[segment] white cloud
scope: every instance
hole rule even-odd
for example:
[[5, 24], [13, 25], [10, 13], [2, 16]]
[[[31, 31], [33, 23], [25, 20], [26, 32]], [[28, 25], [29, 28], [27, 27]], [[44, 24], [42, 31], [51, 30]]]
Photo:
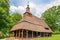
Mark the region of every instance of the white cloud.
[[14, 6], [10, 6], [10, 11], [15, 12], [17, 8]]
[[17, 6], [19, 7], [14, 6], [10, 6], [10, 12], [15, 13], [16, 12], [20, 13], [21, 11], [21, 15], [25, 9], [23, 6]]
[[18, 9], [23, 10], [24, 10], [24, 7], [23, 6], [19, 6]]
[[54, 0], [54, 5], [56, 6], [60, 5], [60, 0]]
[[[53, 6], [57, 6], [60, 5], [60, 0], [54, 0], [54, 1], [48, 4], [44, 5], [38, 5], [38, 6], [35, 4], [31, 2], [29, 3], [31, 11], [32, 14], [38, 17], [41, 17], [42, 13]], [[17, 6], [19, 7], [14, 6], [10, 6], [10, 11], [14, 13], [14, 12], [18, 12], [22, 14], [24, 13], [26, 9], [25, 10], [26, 6], [26, 5], [22, 6]]]

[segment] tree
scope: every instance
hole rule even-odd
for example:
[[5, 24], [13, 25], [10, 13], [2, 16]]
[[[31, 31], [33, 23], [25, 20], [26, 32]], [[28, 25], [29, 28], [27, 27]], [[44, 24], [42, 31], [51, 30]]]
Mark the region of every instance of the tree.
[[8, 25], [10, 25], [6, 28], [3, 29], [6, 31], [2, 31], [6, 33], [4, 34], [7, 36], [9, 36], [11, 28], [16, 24], [18, 24], [16, 23], [22, 19], [22, 15], [18, 13], [14, 13], [9, 16], [9, 20], [7, 21], [9, 21]]
[[12, 26], [16, 24], [22, 17], [19, 13], [15, 13], [10, 15], [9, 12], [9, 0], [0, 0], [0, 34], [4, 35], [2, 36], [0, 36], [1, 37], [5, 36], [3, 37], [9, 36], [10, 28], [11, 30]]
[[[43, 13], [42, 17], [46, 22], [53, 31], [54, 31], [58, 30], [59, 32], [60, 28], [60, 24], [59, 26], [60, 22], [60, 6], [55, 6], [51, 8], [50, 8]], [[59, 27], [59, 31], [58, 29]]]
[[9, 16], [9, 0], [0, 0], [0, 31], [4, 34], [5, 34], [7, 30], [4, 29], [7, 29], [9, 25], [8, 26], [9, 20], [8, 22]]
[[18, 24], [16, 23], [22, 19], [22, 15], [18, 13], [13, 13], [10, 17], [10, 25], [11, 27], [16, 24]]

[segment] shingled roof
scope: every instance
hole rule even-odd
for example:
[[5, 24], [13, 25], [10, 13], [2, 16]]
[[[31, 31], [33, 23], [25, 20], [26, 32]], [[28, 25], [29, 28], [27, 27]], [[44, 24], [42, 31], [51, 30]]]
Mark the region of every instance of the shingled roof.
[[52, 32], [52, 30], [50, 28], [43, 19], [39, 18], [37, 18], [37, 17], [32, 15], [30, 12], [30, 8], [28, 8], [29, 6], [28, 4], [28, 6], [26, 10], [27, 10], [24, 14], [23, 18], [15, 25], [13, 27], [11, 30], [12, 31], [23, 29], [28, 30], [40, 32]]
[[[13, 28], [10, 30], [13, 31], [21, 29], [24, 29], [33, 31], [42, 32], [52, 32], [52, 31], [49, 27], [44, 21], [43, 19], [40, 19], [34, 16], [27, 16], [25, 17], [15, 25], [14, 24]], [[47, 28], [49, 29], [46, 29]]]

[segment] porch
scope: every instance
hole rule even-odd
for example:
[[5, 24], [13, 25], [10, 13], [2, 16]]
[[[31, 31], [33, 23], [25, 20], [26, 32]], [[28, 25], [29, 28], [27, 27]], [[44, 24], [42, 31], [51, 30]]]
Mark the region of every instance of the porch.
[[31, 31], [29, 30], [20, 29], [20, 30], [13, 31], [13, 37], [18, 38], [35, 38], [46, 37], [50, 37], [52, 33], [42, 32]]

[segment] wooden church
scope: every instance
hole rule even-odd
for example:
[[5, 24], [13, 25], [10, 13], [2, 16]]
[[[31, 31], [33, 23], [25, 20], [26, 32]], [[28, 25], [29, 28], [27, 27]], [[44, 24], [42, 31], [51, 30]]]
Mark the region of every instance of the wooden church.
[[23, 15], [23, 17], [17, 24], [12, 27], [11, 32], [15, 33], [14, 34], [14, 37], [25, 38], [33, 38], [44, 37], [48, 37], [52, 36], [52, 31], [48, 25], [47, 25], [43, 19], [38, 18], [30, 13], [30, 9], [28, 4], [26, 10], [26, 11]]

